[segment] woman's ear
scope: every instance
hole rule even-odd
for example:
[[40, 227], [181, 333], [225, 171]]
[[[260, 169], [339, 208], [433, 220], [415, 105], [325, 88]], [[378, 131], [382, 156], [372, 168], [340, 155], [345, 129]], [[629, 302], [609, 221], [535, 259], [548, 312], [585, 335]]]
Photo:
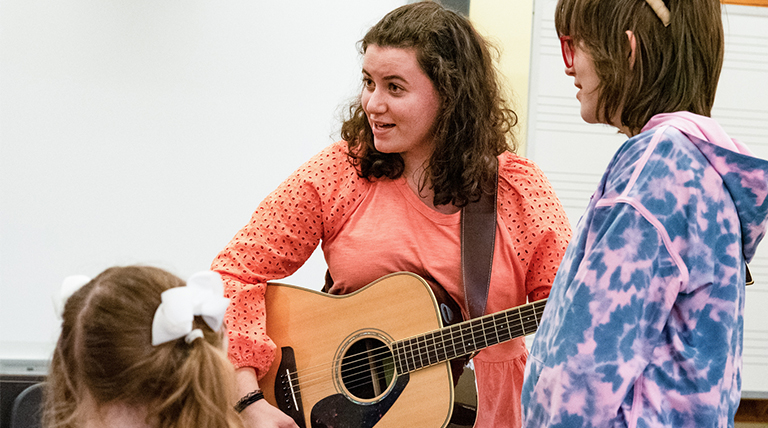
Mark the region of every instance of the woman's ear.
[[635, 63], [636, 43], [636, 39], [633, 32], [631, 30], [627, 30], [626, 32], [629, 42], [630, 46], [630, 50], [629, 63], [630, 69], [633, 69]]

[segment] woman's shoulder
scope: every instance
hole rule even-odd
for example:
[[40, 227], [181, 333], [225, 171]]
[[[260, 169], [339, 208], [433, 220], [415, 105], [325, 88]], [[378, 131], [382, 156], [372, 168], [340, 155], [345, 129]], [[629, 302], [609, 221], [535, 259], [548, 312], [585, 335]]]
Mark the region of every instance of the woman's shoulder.
[[535, 162], [529, 159], [508, 151], [499, 155], [499, 181], [500, 191], [515, 189], [518, 192], [528, 193], [531, 191], [551, 191], [551, 185], [543, 172]]
[[327, 146], [315, 155], [297, 170], [294, 177], [304, 183], [309, 185], [315, 189], [324, 203], [338, 204], [342, 201], [353, 201], [358, 199], [367, 192], [370, 186], [370, 182], [364, 178], [360, 177], [348, 154], [347, 142], [341, 140]]
[[[542, 242], [547, 242], [547, 247], [560, 257], [565, 251], [567, 244], [571, 237], [571, 229], [569, 220], [561, 203], [544, 173], [534, 161], [510, 152], [506, 152], [499, 156], [499, 176], [497, 213], [499, 221], [505, 225], [514, 238], [515, 245], [528, 245], [532, 256], [536, 252], [532, 249]], [[524, 255], [520, 254], [521, 260], [529, 258], [528, 251]]]
[[353, 166], [348, 161], [347, 143], [342, 140], [330, 144], [314, 155], [304, 164], [303, 168], [308, 169], [319, 169], [320, 171], [335, 171], [346, 170]]
[[535, 223], [539, 226], [546, 227], [564, 228], [570, 235], [570, 226], [564, 210], [548, 179], [536, 163], [529, 159], [510, 152], [506, 152], [499, 156], [499, 183], [498, 190], [499, 208], [506, 213], [510, 222], [521, 218], [536, 219]]
[[293, 175], [297, 178], [305, 182], [310, 182], [322, 187], [329, 185], [337, 185], [341, 182], [352, 181], [359, 185], [359, 178], [356, 170], [350, 161], [346, 142], [342, 141], [337, 141], [327, 146], [313, 156], [297, 169]]

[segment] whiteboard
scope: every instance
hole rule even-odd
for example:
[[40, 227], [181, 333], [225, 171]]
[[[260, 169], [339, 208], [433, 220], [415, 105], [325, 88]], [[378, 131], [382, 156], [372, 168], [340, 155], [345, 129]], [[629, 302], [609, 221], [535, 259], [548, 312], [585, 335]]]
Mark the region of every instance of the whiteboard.
[[[214, 257], [248, 220], [260, 201], [299, 165], [337, 138], [343, 108], [361, 89], [357, 40], [386, 13], [406, 2], [402, 0], [380, 0], [375, 2], [294, 0], [274, 2], [234, 0], [1, 0], [0, 5], [0, 361], [49, 359], [58, 333], [51, 297], [68, 274], [95, 275], [112, 265], [147, 264], [162, 267], [183, 278], [209, 267]], [[308, 286], [321, 285], [324, 269], [322, 257], [315, 256], [290, 282]]]
[[[575, 96], [577, 91], [572, 78], [565, 75], [559, 42], [554, 25], [555, 0], [540, 0], [535, 3], [529, 95], [528, 156], [539, 164], [550, 180], [572, 223], [575, 227], [613, 154], [627, 138], [612, 127], [587, 124], [580, 117], [580, 106]], [[726, 40], [724, 65], [712, 114], [731, 136], [747, 144], [757, 156], [768, 159], [768, 84], [768, 32], [768, 8], [724, 5], [723, 12]], [[746, 398], [768, 398], [768, 315], [763, 308], [768, 307], [768, 240], [759, 247], [756, 257], [750, 265], [755, 284], [747, 288], [745, 310], [742, 395]]]

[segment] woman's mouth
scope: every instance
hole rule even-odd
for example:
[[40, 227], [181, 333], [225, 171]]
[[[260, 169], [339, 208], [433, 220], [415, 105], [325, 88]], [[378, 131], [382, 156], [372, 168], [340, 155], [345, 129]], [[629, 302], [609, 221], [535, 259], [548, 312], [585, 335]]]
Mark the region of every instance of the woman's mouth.
[[384, 130], [385, 129], [389, 129], [395, 126], [393, 123], [385, 123], [379, 122], [375, 122], [372, 124], [374, 129]]
[[375, 135], [381, 135], [387, 132], [395, 127], [395, 124], [393, 123], [375, 122], [371, 122], [371, 124], [372, 130]]

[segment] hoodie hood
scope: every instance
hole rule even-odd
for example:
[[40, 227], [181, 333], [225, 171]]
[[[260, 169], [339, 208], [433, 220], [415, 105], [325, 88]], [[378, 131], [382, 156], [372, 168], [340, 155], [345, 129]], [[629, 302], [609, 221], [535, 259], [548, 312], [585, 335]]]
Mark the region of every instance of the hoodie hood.
[[741, 224], [742, 240], [742, 251], [747, 262], [751, 261], [754, 256], [757, 246], [765, 235], [768, 224], [768, 161], [755, 157], [749, 149], [742, 143], [729, 137], [715, 120], [688, 112], [676, 112], [656, 115], [646, 124], [642, 131], [663, 126], [672, 126], [687, 135], [721, 177], [736, 207]]

